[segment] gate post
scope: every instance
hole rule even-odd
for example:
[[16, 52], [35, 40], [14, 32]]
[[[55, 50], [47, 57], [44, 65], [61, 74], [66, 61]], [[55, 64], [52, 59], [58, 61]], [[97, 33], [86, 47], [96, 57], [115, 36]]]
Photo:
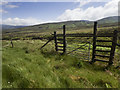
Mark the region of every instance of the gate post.
[[14, 46], [11, 38], [11, 45], [12, 49]]
[[58, 51], [57, 42], [57, 36], [56, 38], [57, 34], [56, 36], [56, 31], [54, 31], [54, 35], [55, 45], [55, 50]]
[[109, 65], [112, 65], [113, 63], [113, 62], [115, 51], [117, 40], [117, 30], [114, 30], [113, 37], [111, 50], [110, 55], [109, 61]]
[[65, 25], [63, 25], [63, 54], [66, 53], [66, 34]]
[[92, 58], [92, 62], [90, 63], [94, 63], [95, 62], [94, 57], [95, 59], [95, 55], [96, 51], [95, 53], [96, 45], [96, 40], [97, 28], [97, 22], [94, 22], [94, 26], [93, 39], [93, 45]]

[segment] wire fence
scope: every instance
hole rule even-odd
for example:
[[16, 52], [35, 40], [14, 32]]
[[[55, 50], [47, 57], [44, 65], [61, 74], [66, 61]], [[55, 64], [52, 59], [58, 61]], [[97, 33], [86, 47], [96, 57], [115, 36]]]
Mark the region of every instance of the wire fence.
[[81, 60], [90, 61], [91, 59], [91, 49], [92, 51], [91, 47], [92, 49], [92, 45], [90, 41], [84, 41], [78, 40], [74, 40], [74, 43], [67, 42], [67, 46], [66, 49], [67, 49], [66, 53], [69, 55], [79, 58]]
[[[66, 51], [67, 49], [66, 53], [69, 55], [79, 58], [80, 60], [89, 61], [91, 60], [92, 56], [92, 50], [93, 46], [91, 40], [89, 39], [85, 41], [78, 38], [74, 39], [74, 40], [71, 38], [72, 41], [70, 43], [70, 41], [67, 37], [66, 41], [67, 41]], [[101, 47], [101, 49], [99, 46], [99, 49], [104, 50], [109, 50], [110, 48]], [[119, 50], [115, 49], [118, 51], [115, 51], [115, 55], [117, 56], [120, 55], [120, 52], [117, 52], [120, 50], [118, 49]], [[110, 53], [106, 53], [106, 55], [108, 54]], [[120, 48], [119, 46], [118, 48]]]

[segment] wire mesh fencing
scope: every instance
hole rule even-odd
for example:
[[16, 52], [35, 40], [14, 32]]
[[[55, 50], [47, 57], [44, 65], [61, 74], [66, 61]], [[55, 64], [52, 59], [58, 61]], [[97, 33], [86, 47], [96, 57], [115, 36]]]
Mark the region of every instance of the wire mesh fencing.
[[91, 54], [92, 50], [91, 52], [92, 48], [92, 45], [90, 41], [86, 41], [79, 39], [73, 40], [71, 43], [67, 38], [67, 42], [66, 51], [67, 49], [66, 53], [69, 55], [79, 58], [80, 60], [89, 61], [91, 60]]

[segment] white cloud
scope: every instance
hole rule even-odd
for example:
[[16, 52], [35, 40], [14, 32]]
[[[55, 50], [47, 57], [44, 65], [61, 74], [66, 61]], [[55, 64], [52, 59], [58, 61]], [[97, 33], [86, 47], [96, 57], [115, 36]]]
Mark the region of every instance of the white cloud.
[[5, 5], [9, 3], [6, 1], [0, 1], [0, 5]]
[[9, 12], [5, 10], [1, 7], [4, 6], [7, 8], [16, 8], [20, 6], [10, 4], [8, 1], [0, 1], [0, 6], [1, 10], [0, 8], [0, 13], [7, 13]]
[[108, 2], [112, 0], [73, 0], [76, 2], [90, 2], [88, 1], [95, 2]]
[[8, 12], [2, 9], [0, 9], [0, 13], [8, 13]]
[[74, 2], [79, 2], [80, 3], [79, 7], [81, 7], [89, 3], [90, 2], [94, 1], [92, 0], [83, 0], [85, 1], [81, 0], [77, 0]]
[[[4, 0], [2, 1], [15, 2], [76, 2], [87, 1], [89, 0]], [[111, 0], [92, 0], [92, 2], [96, 2], [97, 1], [102, 2], [106, 2]]]
[[16, 8], [20, 6], [15, 5], [7, 5], [4, 7], [11, 8]]
[[[117, 16], [118, 14], [118, 0], [112, 0], [108, 2], [103, 6], [94, 7], [92, 6], [93, 7], [88, 7], [88, 8], [83, 10], [81, 7], [77, 7], [77, 8], [71, 10], [69, 9], [65, 10], [65, 12], [57, 18], [57, 19], [61, 21], [72, 20], [97, 20], [105, 17], [112, 16]], [[89, 3], [86, 3], [88, 2], [84, 3], [80, 6], [84, 6], [84, 5]]]
[[12, 25], [16, 25], [14, 26], [19, 25], [31, 25], [40, 24], [41, 22], [42, 21], [34, 18], [30, 18], [22, 19], [24, 18], [19, 18], [15, 17], [17, 18], [8, 18], [4, 20], [2, 20], [2, 24]]
[[[36, 2], [43, 1], [47, 1], [45, 0], [4, 0], [2, 1], [9, 2]], [[49, 0], [48, 1], [49, 3]]]
[[35, 25], [40, 24], [47, 23], [60, 22], [56, 20], [55, 21], [51, 20], [45, 21], [34, 18], [21, 18], [15, 17], [17, 18], [8, 18], [4, 20], [3, 19], [1, 24], [12, 25], [16, 26], [27, 25]]
[[0, 15], [0, 24], [2, 24], [2, 19]]

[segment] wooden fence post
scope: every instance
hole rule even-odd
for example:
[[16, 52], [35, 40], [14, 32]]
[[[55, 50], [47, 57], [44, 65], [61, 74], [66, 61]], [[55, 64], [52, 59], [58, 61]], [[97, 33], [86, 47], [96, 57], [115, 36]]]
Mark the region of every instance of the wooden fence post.
[[11, 38], [11, 43], [12, 49], [14, 46]]
[[93, 63], [96, 61], [94, 60], [95, 58], [96, 51], [95, 53], [96, 45], [96, 40], [97, 28], [97, 22], [94, 22], [94, 26], [93, 39], [93, 45], [92, 58], [92, 63]]
[[89, 49], [88, 54], [88, 59], [90, 62], [90, 47], [91, 45], [89, 41], [89, 44], [88, 51]]
[[117, 40], [117, 30], [114, 30], [113, 37], [111, 50], [110, 55], [109, 61], [109, 65], [112, 65], [113, 63], [113, 62], [115, 51]]
[[54, 35], [55, 45], [55, 50], [58, 51], [57, 42], [56, 31], [54, 31]]
[[66, 34], [65, 25], [63, 25], [63, 54], [66, 53]]

